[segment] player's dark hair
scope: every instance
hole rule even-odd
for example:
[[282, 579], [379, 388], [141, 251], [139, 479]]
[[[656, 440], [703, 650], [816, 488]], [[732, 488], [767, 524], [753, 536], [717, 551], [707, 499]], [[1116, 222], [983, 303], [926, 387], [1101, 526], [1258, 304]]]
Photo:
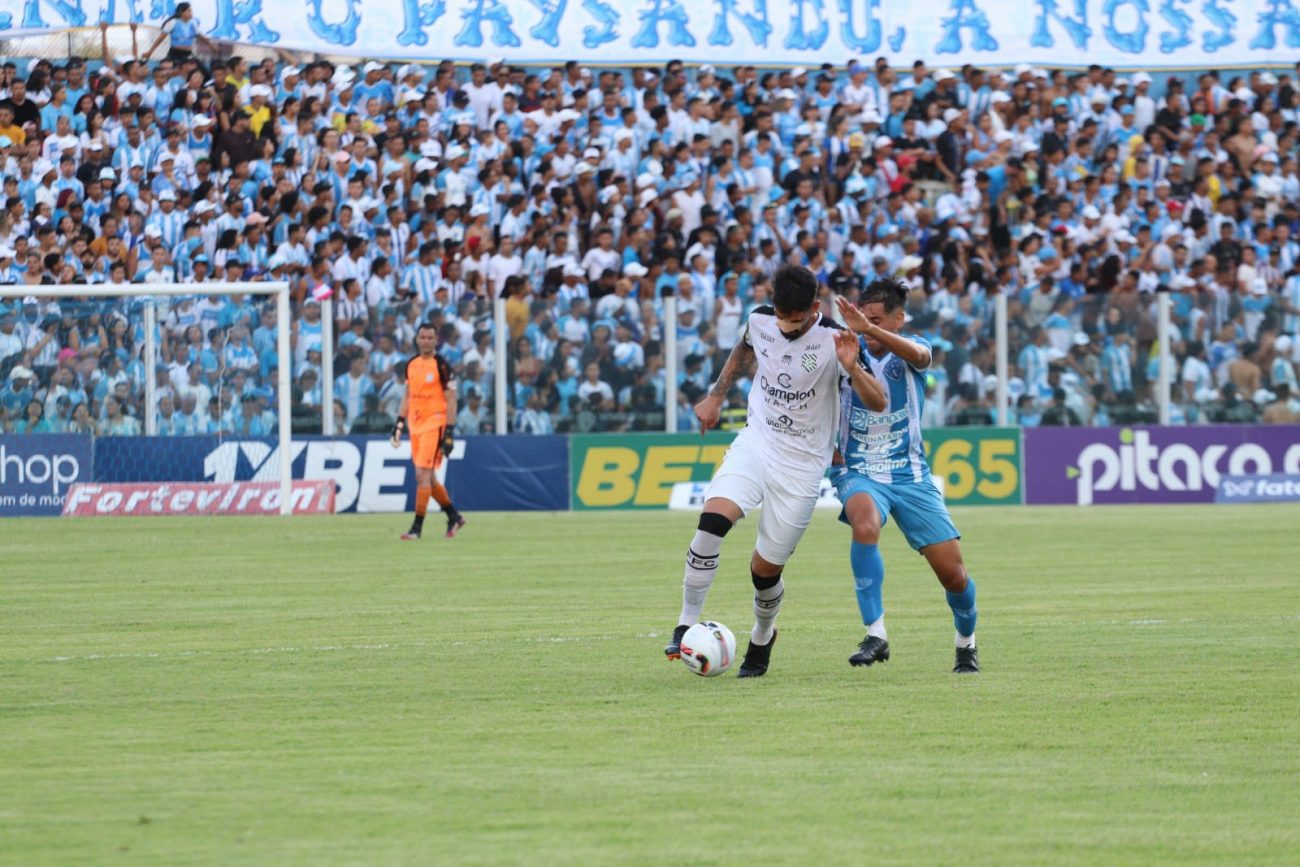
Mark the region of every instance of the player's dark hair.
[[908, 294], [908, 288], [898, 281], [891, 278], [877, 278], [870, 283], [862, 294], [860, 303], [864, 305], [871, 303], [882, 303], [886, 313], [891, 313], [905, 306]]
[[795, 314], [802, 313], [810, 309], [817, 298], [818, 282], [812, 271], [805, 267], [792, 265], [783, 265], [777, 272], [774, 278], [773, 301], [774, 307], [782, 313]]
[[417, 334], [421, 331], [425, 329], [429, 329], [433, 330], [437, 333], [437, 326], [431, 322], [426, 320], [420, 323], [417, 328]]

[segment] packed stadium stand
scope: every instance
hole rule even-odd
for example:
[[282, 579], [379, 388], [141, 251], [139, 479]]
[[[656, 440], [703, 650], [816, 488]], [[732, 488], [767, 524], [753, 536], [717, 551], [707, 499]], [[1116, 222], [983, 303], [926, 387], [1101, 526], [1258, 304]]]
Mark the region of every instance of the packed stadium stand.
[[[668, 64], [654, 68], [521, 68], [494, 61], [476, 66], [219, 60], [173, 51], [165, 58], [15, 59], [0, 72], [0, 284], [30, 287], [28, 295], [0, 302], [0, 432], [141, 433], [145, 412], [157, 413], [159, 434], [267, 435], [276, 427], [275, 369], [292, 364], [294, 431], [318, 432], [328, 411], [338, 432], [387, 433], [397, 412], [416, 325], [432, 321], [461, 383], [458, 434], [491, 433], [494, 365], [506, 364], [513, 432], [663, 430], [665, 414], [664, 328], [676, 328], [681, 407], [706, 390], [753, 308], [765, 304], [779, 263], [805, 263], [821, 279], [825, 311], [878, 276], [896, 276], [911, 287], [910, 327], [938, 348], [929, 381], [926, 426], [993, 424], [993, 296], [1008, 296], [1012, 424], [1097, 425], [1154, 421], [1159, 357], [1154, 298], [1173, 296], [1173, 421], [1190, 423], [1300, 420], [1300, 178], [1297, 161], [1300, 64], [1292, 74], [1119, 75], [1112, 69], [891, 68], [887, 62], [773, 70]], [[143, 299], [50, 300], [41, 290], [54, 284], [195, 283], [195, 296], [158, 300], [158, 365], [145, 370]], [[292, 358], [277, 358], [273, 303], [204, 294], [204, 281], [288, 280], [293, 288]], [[321, 299], [331, 299], [337, 346], [332, 370], [322, 370]], [[729, 399], [729, 424], [743, 425], [746, 382]], [[509, 329], [508, 358], [493, 355], [495, 327]], [[678, 296], [677, 322], [662, 321], [665, 291]], [[323, 378], [334, 381], [334, 407], [321, 408]], [[157, 406], [145, 407], [145, 378], [156, 377]], [[493, 298], [505, 294], [506, 322], [493, 322]]]

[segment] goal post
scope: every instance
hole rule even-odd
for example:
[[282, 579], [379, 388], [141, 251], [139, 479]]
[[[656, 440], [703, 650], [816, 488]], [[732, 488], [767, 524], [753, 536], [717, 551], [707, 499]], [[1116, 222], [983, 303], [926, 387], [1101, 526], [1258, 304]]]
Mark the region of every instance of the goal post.
[[276, 330], [277, 373], [276, 388], [278, 455], [279, 508], [281, 516], [292, 514], [292, 407], [291, 396], [293, 359], [290, 346], [290, 287], [288, 281], [268, 282], [221, 282], [180, 284], [170, 283], [115, 285], [100, 284], [24, 285], [0, 285], [0, 301], [33, 297], [42, 302], [51, 300], [137, 297], [144, 300], [144, 341], [143, 352], [145, 396], [143, 433], [150, 435], [157, 433], [156, 408], [155, 403], [157, 388], [155, 369], [158, 359], [158, 349], [155, 339], [157, 316], [153, 299], [168, 296], [184, 296], [197, 297], [213, 295], [233, 296], [252, 295], [274, 297], [277, 315]]

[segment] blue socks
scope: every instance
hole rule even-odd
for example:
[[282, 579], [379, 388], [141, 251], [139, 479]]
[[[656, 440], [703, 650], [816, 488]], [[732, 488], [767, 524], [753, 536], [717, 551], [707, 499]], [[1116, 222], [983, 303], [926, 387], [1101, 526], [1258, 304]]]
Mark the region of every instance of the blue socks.
[[[860, 543], [854, 540], [851, 545], [850, 558], [858, 604], [864, 625], [871, 626], [881, 620], [884, 614], [882, 595], [884, 575], [884, 562], [877, 545]], [[952, 611], [959, 644], [964, 646], [964, 640], [974, 635], [977, 619], [975, 582], [968, 576], [966, 589], [960, 593], [945, 592], [947, 602]]]
[[967, 588], [961, 593], [945, 592], [948, 604], [952, 610], [955, 627], [958, 634], [965, 637], [973, 635], [975, 631], [977, 618], [975, 582], [968, 577]]
[[[870, 626], [883, 616], [882, 587], [884, 576], [884, 563], [877, 545], [860, 543], [854, 540], [851, 545], [850, 560], [855, 582], [856, 595], [864, 625]], [[971, 590], [973, 601], [973, 586]]]

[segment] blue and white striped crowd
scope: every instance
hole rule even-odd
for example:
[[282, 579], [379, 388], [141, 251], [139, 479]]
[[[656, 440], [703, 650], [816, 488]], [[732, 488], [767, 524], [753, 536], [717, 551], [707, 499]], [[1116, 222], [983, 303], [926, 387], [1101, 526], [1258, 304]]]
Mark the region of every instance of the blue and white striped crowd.
[[[682, 425], [741, 333], [747, 312], [767, 302], [776, 267], [794, 261], [818, 273], [826, 302], [887, 276], [910, 286], [909, 325], [938, 349], [928, 383], [927, 424], [990, 424], [995, 387], [992, 313], [996, 294], [1009, 298], [1013, 421], [1027, 425], [1128, 423], [1153, 419], [1160, 353], [1155, 318], [1157, 294], [1172, 295], [1171, 383], [1178, 423], [1300, 419], [1300, 195], [1297, 69], [1163, 78], [1104, 69], [891, 67], [892, 57], [810, 69], [690, 66], [674, 61], [655, 68], [519, 68], [494, 57], [474, 66], [304, 63], [204, 58], [187, 50], [164, 57], [9, 61], [0, 70], [0, 283], [22, 291], [0, 302], [0, 430], [137, 434], [151, 412], [161, 434], [265, 435], [274, 431], [276, 370], [291, 365], [295, 427], [316, 431], [329, 411], [339, 431], [383, 433], [397, 413], [416, 327], [431, 321], [460, 382], [459, 433], [490, 431], [494, 366], [506, 365], [513, 431], [662, 429], [665, 397], [664, 328], [676, 329]], [[159, 359], [146, 370], [142, 297], [50, 299], [42, 286], [195, 283], [196, 295], [157, 300]], [[200, 283], [287, 280], [293, 285], [292, 357], [277, 357], [275, 312], [258, 297], [207, 295]], [[322, 299], [335, 318], [335, 369], [322, 370]], [[494, 329], [508, 328], [508, 358], [494, 357]], [[665, 293], [678, 296], [677, 322], [663, 322]], [[492, 298], [506, 296], [506, 322], [493, 321]], [[321, 407], [324, 378], [333, 381], [334, 407]], [[147, 377], [157, 383], [155, 406], [143, 406]], [[738, 412], [749, 383], [741, 383], [729, 405]]]

